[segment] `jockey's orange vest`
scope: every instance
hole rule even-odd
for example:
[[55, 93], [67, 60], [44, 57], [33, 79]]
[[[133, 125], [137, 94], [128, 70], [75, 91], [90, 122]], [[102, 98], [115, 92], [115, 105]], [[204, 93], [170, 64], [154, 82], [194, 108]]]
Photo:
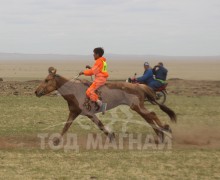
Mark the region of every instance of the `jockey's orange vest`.
[[107, 63], [105, 58], [103, 57], [99, 57], [101, 58], [97, 59], [93, 67], [90, 69], [84, 71], [84, 75], [88, 76], [95, 75], [97, 77], [106, 77], [106, 79], [109, 75], [107, 69]]

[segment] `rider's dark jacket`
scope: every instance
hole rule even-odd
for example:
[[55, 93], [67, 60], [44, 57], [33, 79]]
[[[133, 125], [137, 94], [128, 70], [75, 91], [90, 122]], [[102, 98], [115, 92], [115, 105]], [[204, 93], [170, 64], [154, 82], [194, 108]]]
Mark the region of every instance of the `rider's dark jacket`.
[[155, 66], [153, 69], [153, 74], [155, 75], [155, 79], [159, 79], [160, 80], [166, 81], [168, 70], [162, 66]]

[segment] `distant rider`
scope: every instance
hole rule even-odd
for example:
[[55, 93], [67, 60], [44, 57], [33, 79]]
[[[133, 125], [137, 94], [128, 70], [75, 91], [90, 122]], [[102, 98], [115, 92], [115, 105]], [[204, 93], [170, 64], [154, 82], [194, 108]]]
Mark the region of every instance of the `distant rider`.
[[155, 90], [161, 87], [162, 86], [164, 85], [158, 80], [154, 79], [153, 72], [153, 71], [150, 66], [148, 62], [145, 62], [144, 64], [144, 68], [145, 70], [143, 76], [140, 77], [136, 79], [137, 81], [137, 82], [148, 85], [150, 87], [154, 90]]
[[160, 83], [161, 81], [161, 85], [162, 87], [165, 83], [166, 85], [166, 82], [168, 71], [164, 66], [162, 62], [159, 62], [158, 65], [156, 65], [153, 69], [153, 73], [155, 76], [155, 80], [159, 81]]

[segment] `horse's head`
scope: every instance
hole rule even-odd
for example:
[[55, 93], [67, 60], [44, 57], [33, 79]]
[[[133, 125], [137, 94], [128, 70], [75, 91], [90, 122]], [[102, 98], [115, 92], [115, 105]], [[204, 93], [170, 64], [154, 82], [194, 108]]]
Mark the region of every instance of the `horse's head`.
[[51, 92], [57, 89], [57, 84], [55, 79], [56, 75], [56, 69], [53, 67], [49, 67], [48, 71], [49, 73], [49, 74], [45, 79], [37, 88], [35, 92], [36, 96], [39, 97], [43, 96], [50, 93]]

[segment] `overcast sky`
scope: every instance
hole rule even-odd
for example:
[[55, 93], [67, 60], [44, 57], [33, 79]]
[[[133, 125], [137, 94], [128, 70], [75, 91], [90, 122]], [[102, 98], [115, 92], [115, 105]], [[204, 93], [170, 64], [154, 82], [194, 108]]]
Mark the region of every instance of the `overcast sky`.
[[17, 53], [32, 53], [79, 54], [91, 54], [94, 47], [100, 46], [104, 47], [107, 53], [128, 54], [175, 55], [183, 55], [187, 56], [196, 55], [220, 55], [220, 0], [0, 0], [0, 52]]

